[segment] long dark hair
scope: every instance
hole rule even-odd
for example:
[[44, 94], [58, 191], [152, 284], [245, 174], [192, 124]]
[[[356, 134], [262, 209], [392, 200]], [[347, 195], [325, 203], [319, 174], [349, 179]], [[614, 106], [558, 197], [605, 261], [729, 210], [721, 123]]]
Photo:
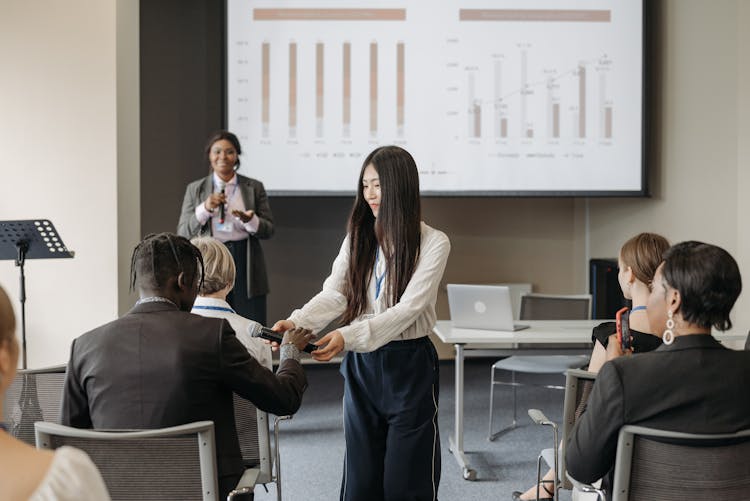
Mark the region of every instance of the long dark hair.
[[[348, 304], [341, 321], [347, 325], [367, 310], [367, 290], [376, 260], [376, 251], [379, 243], [384, 255], [388, 287], [386, 291], [388, 305], [393, 306], [399, 301], [415, 270], [421, 241], [421, 210], [418, 171], [413, 157], [405, 150], [396, 146], [383, 146], [370, 153], [363, 163], [359, 178], [356, 198], [349, 217], [348, 226], [350, 259], [343, 290]], [[363, 195], [363, 178], [365, 170], [371, 164], [378, 173], [381, 190], [381, 199], [377, 220]]]

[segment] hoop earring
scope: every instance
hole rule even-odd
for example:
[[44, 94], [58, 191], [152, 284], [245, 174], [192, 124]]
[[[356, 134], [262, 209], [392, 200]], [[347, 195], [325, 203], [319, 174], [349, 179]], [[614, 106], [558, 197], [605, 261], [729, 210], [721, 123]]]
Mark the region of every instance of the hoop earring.
[[666, 329], [663, 333], [662, 338], [663, 343], [667, 345], [671, 345], [674, 340], [674, 334], [673, 330], [675, 325], [673, 318], [673, 314], [671, 310], [668, 313], [668, 318], [666, 322]]

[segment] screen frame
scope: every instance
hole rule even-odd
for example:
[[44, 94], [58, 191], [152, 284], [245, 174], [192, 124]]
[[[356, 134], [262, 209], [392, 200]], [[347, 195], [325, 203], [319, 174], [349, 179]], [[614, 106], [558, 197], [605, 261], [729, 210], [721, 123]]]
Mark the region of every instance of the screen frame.
[[[651, 144], [649, 131], [652, 120], [647, 115], [652, 99], [648, 91], [651, 87], [650, 65], [647, 60], [647, 55], [652, 54], [651, 31], [653, 14], [646, 0], [641, 0], [641, 162], [641, 188], [637, 190], [498, 190], [480, 191], [476, 190], [454, 191], [444, 191], [420, 190], [420, 196], [435, 198], [489, 198], [493, 197], [514, 198], [651, 198], [649, 176], [650, 172], [649, 155]], [[228, 129], [228, 74], [229, 70], [228, 31], [229, 0], [221, 2], [223, 10], [222, 54], [223, 70], [221, 77], [222, 127]], [[346, 191], [292, 190], [267, 190], [268, 196], [281, 197], [350, 197], [356, 195], [357, 190]]]

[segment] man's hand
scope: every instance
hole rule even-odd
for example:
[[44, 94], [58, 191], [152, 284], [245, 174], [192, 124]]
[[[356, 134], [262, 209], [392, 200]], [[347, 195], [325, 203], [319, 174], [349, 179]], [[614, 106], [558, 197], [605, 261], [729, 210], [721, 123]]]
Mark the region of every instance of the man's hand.
[[[272, 330], [276, 332], [283, 333], [296, 327], [292, 321], [286, 320], [279, 320], [273, 325]], [[263, 341], [267, 344], [271, 345], [272, 351], [278, 351], [279, 345], [277, 342], [273, 342], [269, 340], [264, 339]]]
[[318, 361], [328, 361], [330, 360], [344, 349], [345, 342], [342, 334], [337, 329], [327, 334], [315, 343], [320, 348], [312, 352], [312, 357]]
[[307, 344], [314, 340], [315, 336], [310, 329], [298, 327], [287, 331], [284, 333], [281, 345], [288, 344], [294, 344], [299, 351], [303, 351]]

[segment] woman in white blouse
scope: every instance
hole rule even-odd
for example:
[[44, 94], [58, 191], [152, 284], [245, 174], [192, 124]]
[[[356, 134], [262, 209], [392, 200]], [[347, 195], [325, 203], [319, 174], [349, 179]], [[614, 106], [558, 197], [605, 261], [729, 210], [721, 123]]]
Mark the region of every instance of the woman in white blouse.
[[366, 159], [361, 170], [356, 198], [348, 221], [348, 233], [321, 291], [302, 308], [274, 325], [274, 330], [281, 331], [299, 326], [318, 331], [337, 318], [343, 326], [323, 336], [317, 343], [321, 347], [311, 354], [317, 361], [328, 361], [346, 349], [340, 372], [345, 377], [344, 417], [346, 452], [341, 494], [342, 500], [401, 499], [436, 499], [440, 475], [440, 443], [437, 423], [439, 370], [437, 355], [428, 335], [436, 321], [435, 304], [438, 290], [450, 249], [447, 235], [421, 222], [418, 170], [414, 160], [408, 152], [394, 145], [375, 149]]
[[204, 264], [204, 278], [199, 294], [194, 303], [191, 312], [203, 316], [227, 319], [239, 339], [251, 355], [266, 368], [272, 370], [272, 359], [271, 348], [259, 338], [252, 338], [250, 333], [252, 328], [257, 322], [237, 314], [227, 301], [227, 296], [232, 289], [235, 282], [236, 270], [233, 258], [227, 247], [217, 240], [211, 237], [197, 237], [190, 241], [200, 250]]
[[[72, 447], [60, 447], [53, 452], [38, 450], [12, 437], [3, 424], [0, 434], [0, 498], [4, 501], [106, 501], [110, 499], [103, 481], [96, 467], [85, 453]], [[2, 396], [13, 381], [18, 361], [19, 347], [15, 337], [15, 316], [6, 292], [0, 286], [0, 396]]]

